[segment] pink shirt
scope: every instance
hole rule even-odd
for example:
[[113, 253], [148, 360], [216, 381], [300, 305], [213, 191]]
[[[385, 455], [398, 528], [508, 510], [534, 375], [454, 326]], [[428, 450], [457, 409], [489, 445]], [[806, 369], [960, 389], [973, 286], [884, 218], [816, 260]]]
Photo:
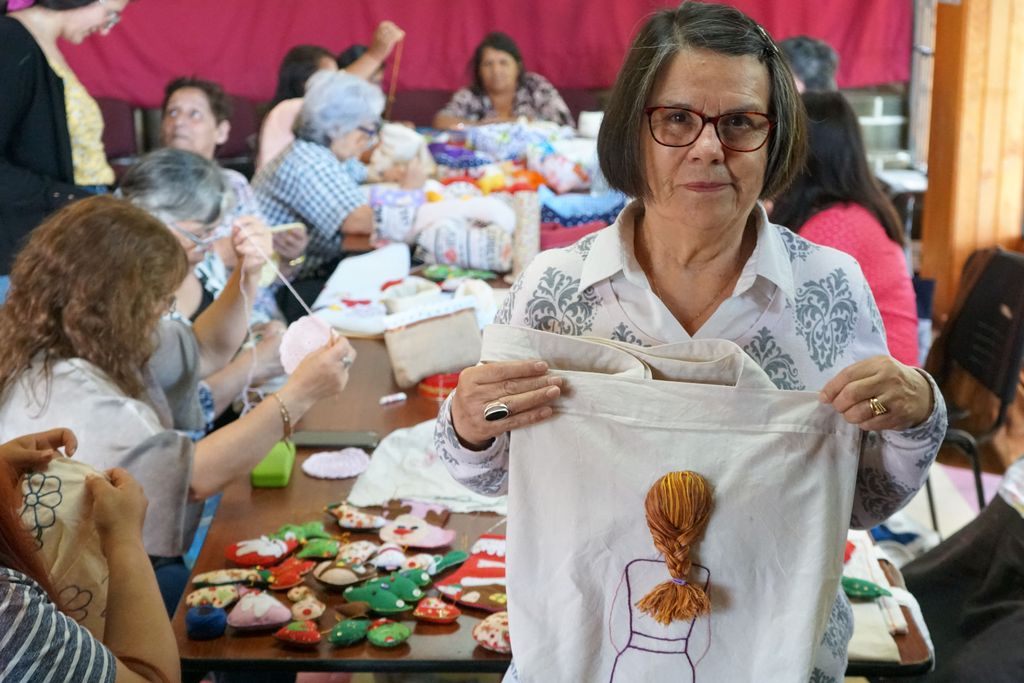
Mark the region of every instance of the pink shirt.
[[857, 204], [837, 204], [816, 214], [799, 231], [801, 237], [818, 244], [838, 249], [852, 256], [858, 261], [874, 297], [885, 327], [888, 348], [892, 356], [901, 362], [915, 367], [919, 365], [918, 350], [916, 299], [903, 250], [887, 236], [884, 228], [869, 210]]

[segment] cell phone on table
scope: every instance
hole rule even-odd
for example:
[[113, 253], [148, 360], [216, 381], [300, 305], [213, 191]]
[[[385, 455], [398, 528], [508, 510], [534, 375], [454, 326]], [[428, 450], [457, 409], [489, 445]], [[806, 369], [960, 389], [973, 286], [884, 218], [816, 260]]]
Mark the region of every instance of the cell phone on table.
[[291, 437], [297, 447], [322, 448], [337, 448], [354, 447], [366, 449], [374, 449], [381, 439], [375, 431], [321, 431], [301, 430], [295, 432]]

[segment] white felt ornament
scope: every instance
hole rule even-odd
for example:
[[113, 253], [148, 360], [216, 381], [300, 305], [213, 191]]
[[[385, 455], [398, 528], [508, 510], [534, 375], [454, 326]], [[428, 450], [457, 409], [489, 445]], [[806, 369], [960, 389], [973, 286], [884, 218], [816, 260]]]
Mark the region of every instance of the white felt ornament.
[[285, 332], [282, 338], [279, 350], [281, 364], [287, 374], [291, 375], [304, 358], [311, 353], [327, 345], [331, 338], [331, 328], [325, 321], [313, 316], [303, 316], [291, 324]]

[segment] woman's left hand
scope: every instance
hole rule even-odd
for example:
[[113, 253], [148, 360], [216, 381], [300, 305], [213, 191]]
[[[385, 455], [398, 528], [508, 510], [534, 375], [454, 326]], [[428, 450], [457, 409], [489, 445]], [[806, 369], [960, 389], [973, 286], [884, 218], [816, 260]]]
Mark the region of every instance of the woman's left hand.
[[253, 216], [243, 216], [236, 220], [232, 232], [232, 245], [242, 269], [247, 276], [258, 277], [265, 262], [264, 256], [269, 256], [273, 249], [272, 235], [267, 225], [261, 220]]
[[865, 431], [902, 430], [920, 425], [928, 418], [934, 407], [931, 385], [920, 372], [895, 360], [889, 356], [879, 355], [853, 364], [843, 370], [825, 385], [820, 393], [820, 400], [831, 405], [850, 423], [858, 426]]
[[0, 445], [0, 459], [4, 460], [18, 472], [23, 473], [44, 467], [54, 458], [60, 454], [56, 450], [63, 447], [66, 455], [71, 457], [77, 449], [77, 439], [71, 430], [64, 428], [56, 428], [43, 432], [30, 434], [19, 437]]

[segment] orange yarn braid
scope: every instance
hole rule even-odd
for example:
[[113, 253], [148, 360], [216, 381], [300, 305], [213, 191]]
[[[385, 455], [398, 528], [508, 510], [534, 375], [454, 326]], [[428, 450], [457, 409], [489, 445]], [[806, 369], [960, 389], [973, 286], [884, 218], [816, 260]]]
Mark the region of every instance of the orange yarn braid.
[[664, 626], [676, 620], [689, 620], [711, 611], [710, 598], [702, 587], [688, 582], [687, 577], [692, 564], [689, 555], [691, 546], [703, 535], [709, 519], [713, 503], [711, 487], [701, 475], [690, 471], [671, 472], [661, 477], [649, 491], [645, 501], [646, 518], [656, 547], [664, 556], [672, 580], [662, 583], [635, 605]]

